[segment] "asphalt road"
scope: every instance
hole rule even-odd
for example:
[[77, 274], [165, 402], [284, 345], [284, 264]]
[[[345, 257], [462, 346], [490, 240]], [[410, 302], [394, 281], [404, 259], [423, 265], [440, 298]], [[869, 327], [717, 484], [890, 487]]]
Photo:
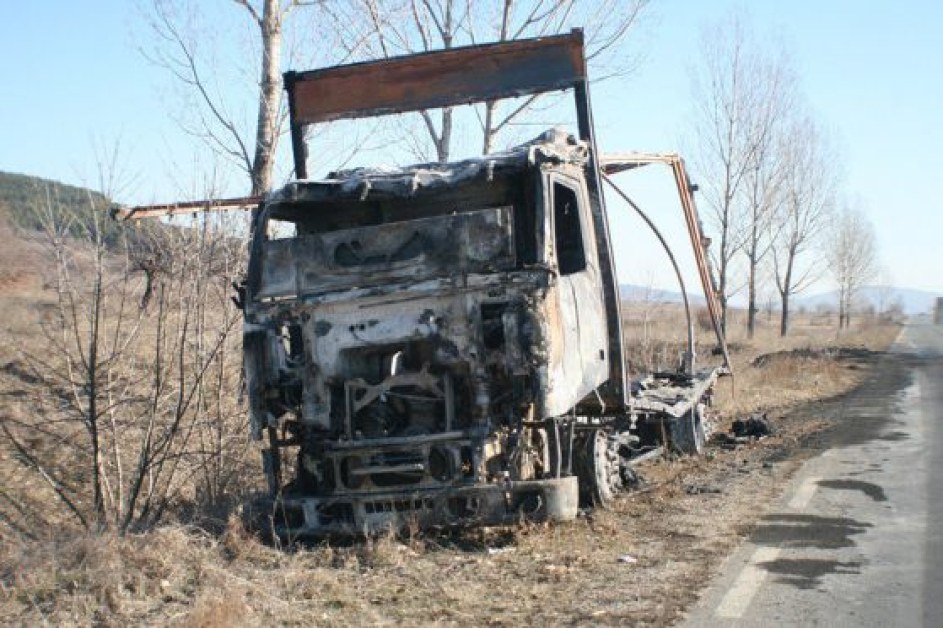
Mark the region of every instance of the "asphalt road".
[[836, 426], [823, 437], [824, 452], [803, 465], [781, 500], [763, 517], [747, 541], [727, 561], [681, 626], [943, 626], [943, 410], [943, 328], [919, 322], [906, 326], [890, 354], [881, 357], [868, 383], [830, 410]]

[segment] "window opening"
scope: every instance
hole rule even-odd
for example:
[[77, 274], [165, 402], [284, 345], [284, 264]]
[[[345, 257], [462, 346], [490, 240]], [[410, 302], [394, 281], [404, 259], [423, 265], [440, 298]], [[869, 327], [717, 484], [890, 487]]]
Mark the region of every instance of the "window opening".
[[585, 254], [581, 229], [578, 199], [575, 190], [558, 182], [553, 183], [553, 193], [555, 244], [558, 266], [561, 275], [567, 275], [584, 270], [586, 266]]

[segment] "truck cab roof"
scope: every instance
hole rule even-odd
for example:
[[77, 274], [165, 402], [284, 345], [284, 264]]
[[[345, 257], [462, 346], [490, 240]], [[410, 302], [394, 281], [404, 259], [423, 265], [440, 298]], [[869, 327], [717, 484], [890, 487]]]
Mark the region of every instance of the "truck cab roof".
[[364, 198], [368, 196], [407, 197], [416, 194], [420, 189], [428, 190], [453, 186], [482, 177], [490, 179], [497, 173], [506, 174], [538, 167], [543, 164], [584, 166], [588, 159], [588, 144], [563, 130], [553, 127], [532, 140], [502, 152], [449, 163], [423, 163], [394, 168], [384, 167], [356, 168], [332, 172], [323, 180], [308, 179], [293, 181], [266, 196], [266, 205], [274, 205], [303, 201]]

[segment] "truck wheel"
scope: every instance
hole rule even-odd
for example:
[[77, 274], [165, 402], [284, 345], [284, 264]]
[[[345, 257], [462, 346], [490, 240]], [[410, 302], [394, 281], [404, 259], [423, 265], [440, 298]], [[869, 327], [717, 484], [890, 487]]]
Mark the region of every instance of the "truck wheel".
[[682, 417], [672, 422], [670, 433], [671, 445], [680, 452], [690, 455], [701, 455], [706, 447], [706, 436], [703, 419], [703, 406], [698, 404]]
[[622, 487], [619, 454], [610, 444], [607, 434], [604, 430], [591, 430], [578, 436], [574, 445], [574, 465], [579, 484], [580, 507], [595, 507], [608, 508]]

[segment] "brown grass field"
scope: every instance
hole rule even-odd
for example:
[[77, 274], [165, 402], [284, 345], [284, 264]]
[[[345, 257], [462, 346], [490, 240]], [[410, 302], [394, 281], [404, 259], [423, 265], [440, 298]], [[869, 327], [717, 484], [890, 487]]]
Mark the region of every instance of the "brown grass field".
[[[725, 430], [733, 418], [754, 412], [768, 412], [781, 428], [775, 436], [731, 450], [711, 447], [704, 458], [661, 458], [642, 468], [646, 487], [621, 499], [612, 510], [589, 512], [573, 523], [390, 536], [353, 544], [325, 543], [304, 547], [278, 548], [265, 545], [242, 530], [237, 510], [219, 513], [219, 519], [178, 516], [153, 529], [123, 535], [83, 533], [68, 525], [27, 538], [0, 522], [0, 624], [164, 624], [198, 626], [294, 624], [338, 625], [583, 623], [665, 625], [677, 620], [721, 561], [743, 536], [800, 462], [802, 455], [793, 455], [803, 438], [826, 423], [813, 412], [794, 419], [792, 409], [807, 402], [835, 397], [857, 386], [870, 368], [866, 361], [851, 361], [823, 349], [842, 347], [884, 350], [898, 334], [899, 325], [860, 320], [844, 335], [822, 320], [797, 315], [792, 335], [780, 340], [776, 320], [762, 319], [755, 339], [745, 339], [740, 312], [731, 320], [734, 376], [718, 384], [714, 425]], [[0, 366], [14, 364], [18, 349], [30, 343], [50, 296], [28, 262], [38, 259], [21, 255], [1, 261], [8, 272], [0, 276]], [[624, 322], [633, 367], [673, 367], [683, 340], [683, 318], [675, 305], [629, 304]], [[0, 502], [8, 495], [39, 502], [55, 498], [42, 482], [24, 472], [18, 458], [5, 448], [0, 453]], [[0, 415], [28, 411], [8, 394], [12, 385], [8, 370], [0, 370]], [[706, 331], [698, 330], [705, 350], [712, 344]], [[255, 460], [255, 452], [246, 445], [247, 460]], [[753, 366], [762, 354], [776, 354]]]

